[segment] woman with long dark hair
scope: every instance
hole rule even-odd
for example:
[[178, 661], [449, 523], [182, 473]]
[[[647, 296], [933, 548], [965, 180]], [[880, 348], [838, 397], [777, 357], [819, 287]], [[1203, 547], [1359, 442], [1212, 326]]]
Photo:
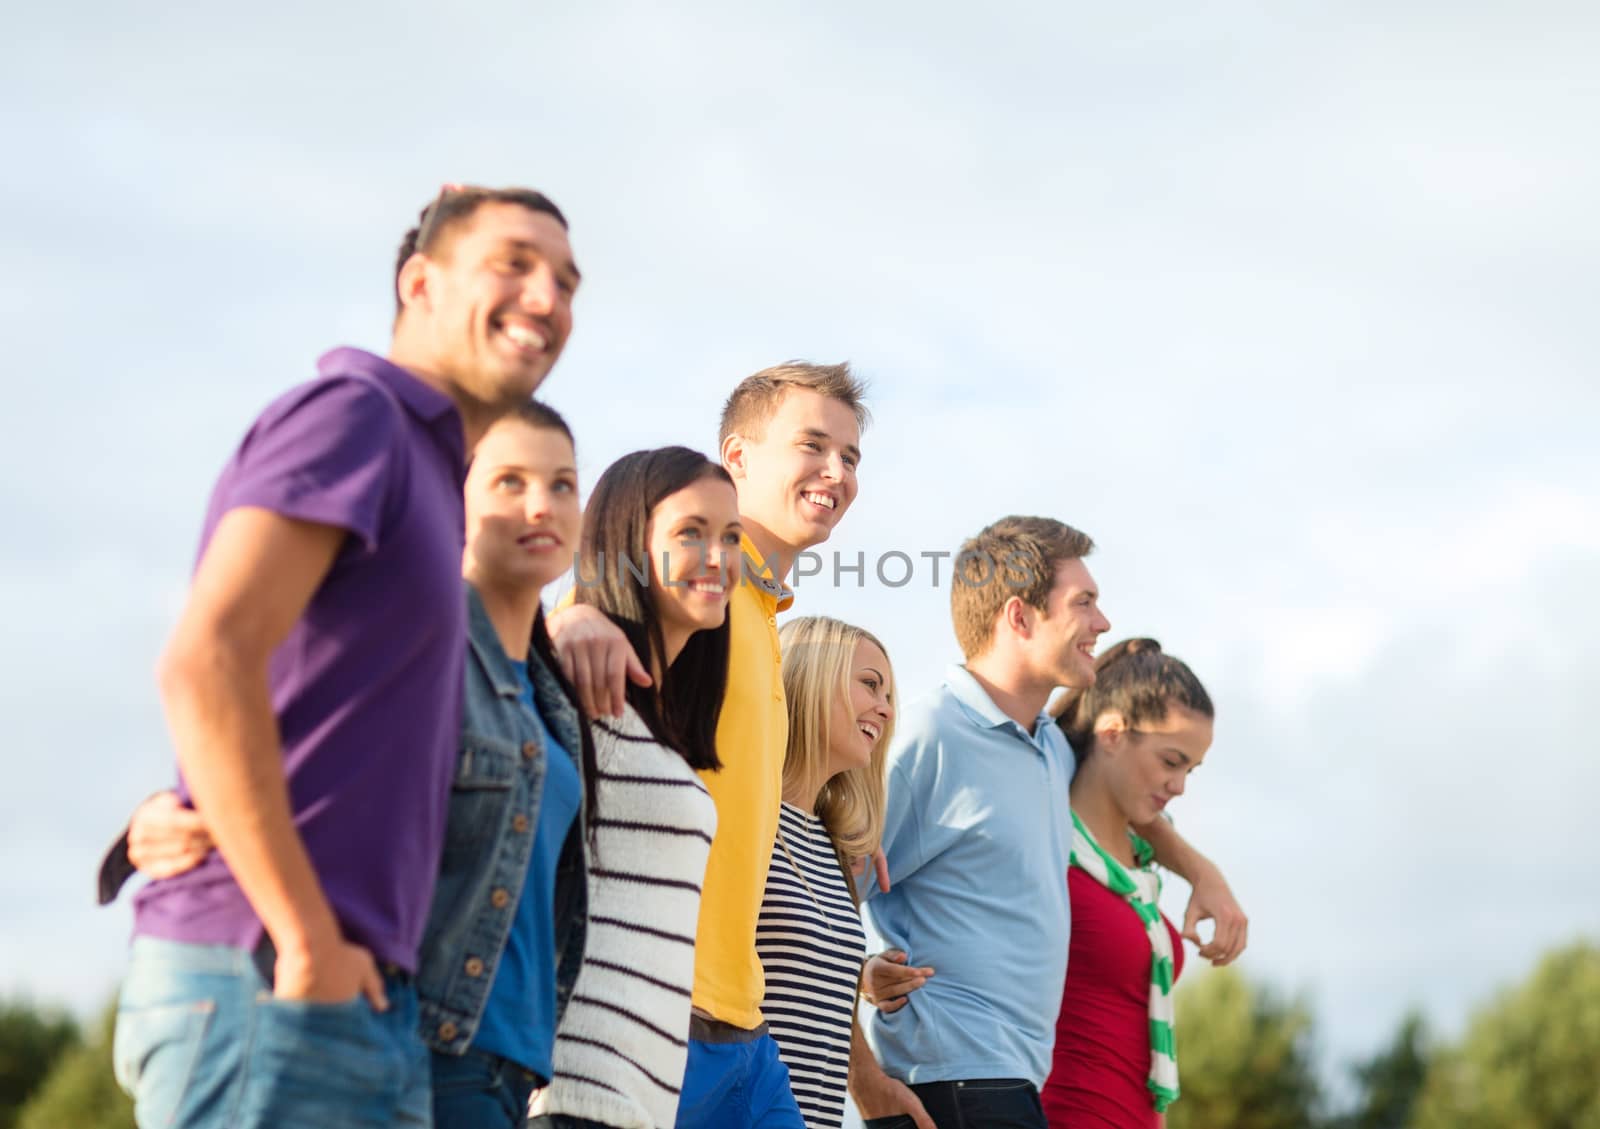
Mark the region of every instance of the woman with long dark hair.
[[595, 606], [621, 628], [653, 682], [649, 688], [629, 684], [623, 715], [593, 721], [601, 818], [596, 819], [588, 947], [572, 1000], [557, 1035], [554, 1082], [532, 1105], [538, 1121], [562, 1129], [577, 1126], [667, 1129], [675, 1120], [686, 1060], [700, 891], [717, 810], [695, 771], [718, 768], [714, 738], [726, 682], [728, 659], [727, 600], [740, 578], [740, 525], [733, 482], [721, 467], [686, 447], [670, 447], [625, 455], [605, 471], [588, 500], [574, 600]]

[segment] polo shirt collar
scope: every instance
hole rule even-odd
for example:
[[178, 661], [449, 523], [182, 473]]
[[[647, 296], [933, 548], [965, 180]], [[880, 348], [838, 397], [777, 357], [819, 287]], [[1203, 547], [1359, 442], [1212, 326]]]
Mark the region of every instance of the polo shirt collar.
[[1042, 733], [1055, 722], [1046, 711], [1040, 711], [1032, 735], [1013, 718], [998, 707], [983, 687], [964, 665], [954, 664], [947, 669], [945, 684], [961, 706], [976, 720], [992, 729], [1010, 728], [1032, 744], [1038, 745]]
[[774, 604], [776, 611], [785, 611], [793, 604], [794, 591], [780, 580], [772, 577], [763, 555], [746, 533], [741, 533], [741, 581], [747, 581], [770, 602]]
[[380, 356], [355, 347], [337, 347], [324, 354], [318, 361], [318, 373], [324, 377], [355, 373], [378, 380], [390, 388], [412, 414], [425, 423], [433, 423], [456, 408], [451, 399], [407, 370]]

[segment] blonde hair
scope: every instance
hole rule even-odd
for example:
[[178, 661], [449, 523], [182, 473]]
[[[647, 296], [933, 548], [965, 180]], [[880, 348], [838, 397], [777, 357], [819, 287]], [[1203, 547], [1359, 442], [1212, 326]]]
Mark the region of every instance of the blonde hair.
[[[813, 781], [826, 772], [833, 709], [842, 695], [849, 695], [854, 655], [859, 642], [866, 640], [888, 655], [880, 640], [864, 629], [826, 617], [803, 617], [786, 622], [780, 630], [783, 683], [788, 705], [789, 733], [782, 780], [787, 791], [791, 785]], [[866, 767], [838, 773], [825, 781], [817, 797], [815, 810], [843, 861], [869, 855], [881, 845], [885, 807], [885, 759], [894, 728], [892, 718], [884, 725]], [[894, 681], [892, 669], [883, 671], [892, 700]]]
[[762, 370], [744, 379], [730, 395], [724, 406], [719, 429], [719, 445], [734, 433], [758, 441], [763, 438], [768, 424], [791, 388], [807, 389], [840, 403], [852, 411], [859, 428], [865, 428], [871, 419], [864, 402], [865, 384], [852, 373], [847, 362], [826, 365], [794, 360]]

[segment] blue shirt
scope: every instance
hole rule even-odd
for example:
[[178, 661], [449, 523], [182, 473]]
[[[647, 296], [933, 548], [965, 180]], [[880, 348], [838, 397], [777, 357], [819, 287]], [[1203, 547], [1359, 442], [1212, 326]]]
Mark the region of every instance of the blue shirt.
[[1001, 711], [965, 667], [951, 667], [941, 688], [902, 712], [888, 760], [888, 792], [884, 844], [892, 890], [867, 889], [866, 909], [874, 929], [888, 945], [905, 949], [912, 964], [933, 966], [937, 973], [895, 1013], [870, 1012], [865, 1034], [885, 1071], [909, 1083], [1017, 1076], [1041, 1086], [1047, 1076], [1066, 968], [1070, 925], [1067, 873], [1071, 844], [1068, 789], [1075, 765], [1069, 746], [1053, 720], [1041, 713], [1031, 734]]
[[552, 1055], [556, 1025], [555, 936], [553, 901], [556, 868], [564, 842], [580, 807], [581, 779], [572, 754], [555, 741], [535, 707], [533, 687], [525, 663], [512, 662], [523, 689], [523, 702], [537, 719], [545, 751], [546, 768], [539, 818], [525, 884], [473, 1046], [515, 1062], [549, 1080], [553, 1074]]
[[[461, 589], [463, 425], [449, 397], [375, 354], [344, 348], [327, 353], [319, 363], [320, 378], [285, 393], [260, 414], [217, 479], [202, 531], [202, 555], [222, 517], [241, 506], [343, 530], [341, 547], [299, 619], [270, 658], [267, 678], [295, 826], [345, 937], [370, 949], [375, 957], [414, 971], [438, 872], [461, 722], [466, 621]], [[218, 852], [190, 871], [151, 883], [136, 899], [135, 934], [252, 950], [262, 938], [262, 923]]]

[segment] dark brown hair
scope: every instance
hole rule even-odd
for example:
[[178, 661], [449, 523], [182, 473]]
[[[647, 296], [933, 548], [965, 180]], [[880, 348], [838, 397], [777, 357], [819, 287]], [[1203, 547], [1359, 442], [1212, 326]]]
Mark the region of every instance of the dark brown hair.
[[732, 483], [727, 471], [700, 453], [680, 446], [633, 452], [617, 460], [599, 477], [586, 507], [576, 571], [575, 602], [596, 606], [624, 632], [644, 668], [662, 672], [656, 687], [643, 688], [628, 683], [626, 697], [658, 742], [677, 750], [691, 767], [701, 771], [720, 768], [715, 746], [715, 734], [726, 686], [730, 635], [727, 617], [718, 628], [694, 632], [669, 668], [658, 614], [649, 588], [652, 579], [648, 524], [659, 502], [704, 477]]
[[1080, 764], [1093, 750], [1095, 721], [1108, 710], [1120, 713], [1130, 728], [1164, 719], [1173, 704], [1213, 719], [1214, 705], [1203, 685], [1184, 662], [1163, 652], [1158, 641], [1148, 638], [1130, 638], [1111, 646], [1096, 659], [1096, 681], [1088, 688], [1072, 689], [1057, 720]]
[[444, 242], [445, 236], [454, 234], [482, 206], [493, 203], [511, 204], [553, 216], [565, 230], [569, 226], [564, 215], [551, 199], [536, 190], [517, 187], [497, 189], [467, 186], [447, 187], [420, 211], [417, 224], [405, 232], [398, 250], [393, 279], [397, 315], [404, 310], [398, 291], [400, 273], [411, 257], [418, 252], [426, 254], [436, 252]]

